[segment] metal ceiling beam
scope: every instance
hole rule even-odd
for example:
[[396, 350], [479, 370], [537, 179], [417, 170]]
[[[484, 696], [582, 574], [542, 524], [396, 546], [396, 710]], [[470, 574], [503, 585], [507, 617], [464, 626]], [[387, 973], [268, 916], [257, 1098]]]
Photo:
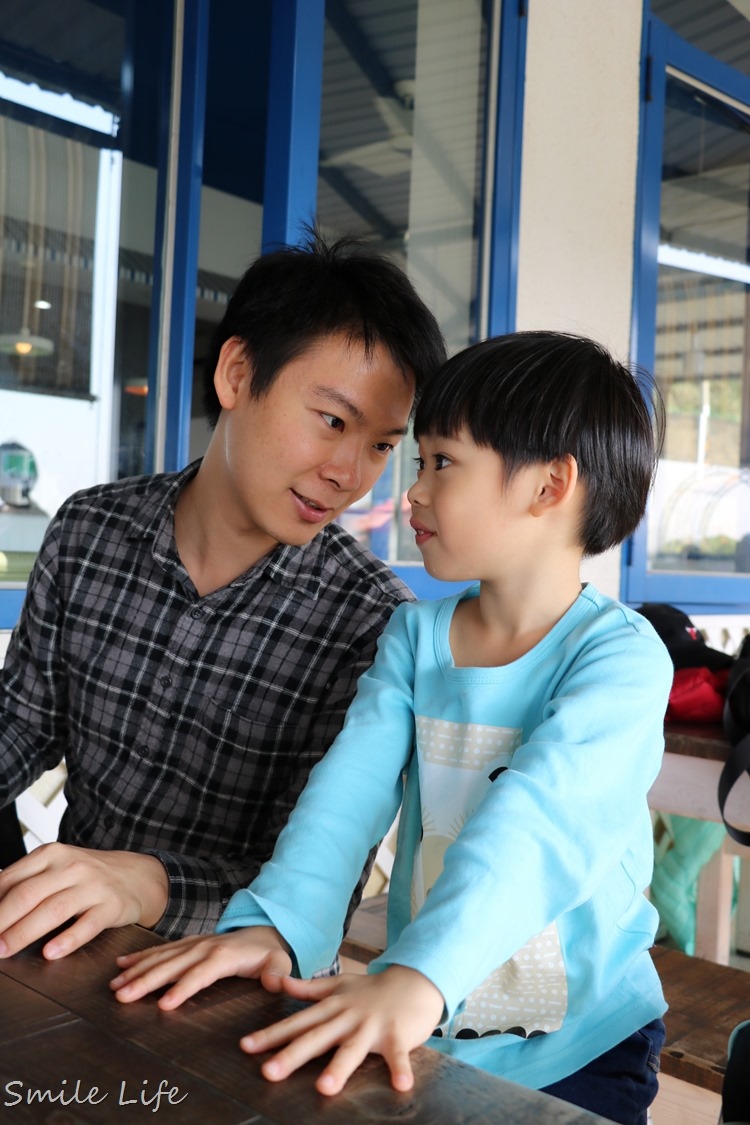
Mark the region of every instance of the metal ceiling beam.
[[102, 78], [85, 72], [67, 63], [54, 60], [28, 48], [21, 47], [0, 37], [0, 69], [14, 77], [24, 80], [32, 79], [47, 88], [68, 93], [120, 114], [121, 110], [119, 75], [116, 83], [109, 82]]

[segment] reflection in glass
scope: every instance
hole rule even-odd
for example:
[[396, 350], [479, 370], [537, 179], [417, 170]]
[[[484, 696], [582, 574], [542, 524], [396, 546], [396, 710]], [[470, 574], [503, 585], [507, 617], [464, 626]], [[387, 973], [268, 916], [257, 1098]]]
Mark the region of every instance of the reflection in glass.
[[750, 27], [748, 20], [750, 13], [745, 0], [650, 0], [651, 12], [685, 40], [708, 54], [750, 76]]
[[[24, 583], [51, 515], [68, 493], [109, 475], [111, 452], [109, 413], [113, 375], [112, 363], [121, 163], [120, 153], [109, 149], [119, 127], [117, 115], [1, 73], [0, 86], [8, 110], [0, 116], [0, 502], [0, 582]], [[22, 119], [29, 112], [37, 123], [58, 111], [64, 114], [67, 132], [56, 132], [58, 118], [48, 117], [49, 129]], [[68, 133], [77, 123], [91, 144]], [[107, 425], [100, 424], [106, 410]]]
[[750, 115], [673, 76], [668, 78], [663, 161], [655, 372], [667, 409], [666, 441], [649, 515], [648, 539], [649, 567], [655, 570], [720, 573], [750, 572], [750, 387], [748, 295], [750, 291], [748, 240], [750, 213]]
[[[398, 5], [383, 4], [380, 0], [327, 0], [318, 195], [318, 221], [326, 235], [353, 234], [365, 237], [405, 267], [420, 294], [438, 318], [452, 353], [476, 339], [477, 282], [487, 37], [486, 10], [490, 5], [467, 4], [462, 0], [408, 0]], [[390, 468], [368, 498], [342, 520], [380, 556], [393, 561], [422, 561], [409, 527], [405, 492], [415, 477], [413, 441], [404, 440]]]

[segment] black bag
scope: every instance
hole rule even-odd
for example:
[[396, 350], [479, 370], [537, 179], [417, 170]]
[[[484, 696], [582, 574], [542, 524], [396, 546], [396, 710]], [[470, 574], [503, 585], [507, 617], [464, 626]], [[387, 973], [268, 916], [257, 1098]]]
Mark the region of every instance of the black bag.
[[741, 844], [750, 845], [750, 832], [735, 827], [727, 821], [724, 810], [731, 789], [746, 771], [750, 774], [750, 637], [746, 637], [729, 672], [723, 718], [724, 730], [732, 746], [721, 773], [718, 786], [718, 799], [723, 821], [730, 837]]
[[746, 1125], [750, 1120], [750, 1021], [745, 1021], [734, 1029], [730, 1037], [728, 1049], [728, 1062], [722, 1086], [722, 1106], [721, 1121], [728, 1125]]
[[26, 849], [24, 844], [22, 831], [17, 816], [15, 803], [0, 809], [0, 870], [26, 855]]

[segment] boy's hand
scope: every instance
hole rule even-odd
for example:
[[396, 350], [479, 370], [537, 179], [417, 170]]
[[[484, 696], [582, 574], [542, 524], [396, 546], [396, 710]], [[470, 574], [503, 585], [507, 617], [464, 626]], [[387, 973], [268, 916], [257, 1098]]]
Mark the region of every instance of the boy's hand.
[[69, 926], [44, 945], [42, 953], [48, 959], [58, 959], [81, 947], [105, 929], [133, 923], [152, 926], [160, 919], [168, 902], [169, 882], [165, 868], [156, 857], [123, 851], [103, 851], [53, 843], [41, 846], [0, 872], [0, 957], [11, 956], [69, 921]]
[[174, 1009], [191, 996], [221, 978], [235, 976], [260, 980], [267, 991], [280, 991], [279, 980], [291, 973], [292, 963], [288, 946], [275, 929], [268, 926], [258, 926], [217, 934], [193, 936], [116, 958], [118, 966], [124, 970], [109, 983], [119, 1001], [131, 1002], [171, 982], [177, 983], [158, 1000], [158, 1006], [164, 1010]]
[[442, 1017], [445, 1002], [437, 987], [418, 971], [403, 966], [391, 966], [381, 974], [365, 976], [354, 974], [305, 981], [286, 977], [278, 983], [284, 992], [298, 999], [318, 1001], [309, 1007], [267, 1028], [243, 1037], [239, 1045], [249, 1054], [258, 1054], [287, 1043], [283, 1049], [262, 1064], [262, 1073], [271, 1081], [281, 1081], [305, 1063], [333, 1048], [339, 1048], [316, 1082], [318, 1093], [329, 1095], [338, 1093], [369, 1052], [380, 1054], [389, 1066], [393, 1088], [406, 1092], [414, 1084], [409, 1052], [425, 1042]]

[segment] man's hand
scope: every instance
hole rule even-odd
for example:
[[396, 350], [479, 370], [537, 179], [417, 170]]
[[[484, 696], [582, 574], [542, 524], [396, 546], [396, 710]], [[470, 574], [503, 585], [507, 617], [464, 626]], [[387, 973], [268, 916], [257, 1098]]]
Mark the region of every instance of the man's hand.
[[105, 929], [135, 923], [150, 927], [157, 923], [167, 906], [169, 886], [166, 870], [156, 857], [123, 851], [101, 851], [54, 843], [41, 846], [0, 873], [0, 957], [9, 957], [73, 919], [74, 923], [45, 944], [42, 951], [47, 960], [58, 959], [83, 946]]
[[271, 1081], [282, 1080], [308, 1061], [334, 1048], [338, 1048], [316, 1082], [317, 1092], [327, 1095], [338, 1093], [369, 1052], [381, 1054], [389, 1067], [393, 1088], [405, 1092], [414, 1086], [409, 1052], [426, 1041], [442, 1017], [444, 1000], [436, 986], [417, 970], [395, 965], [376, 975], [363, 976], [356, 974], [302, 981], [287, 977], [279, 982], [282, 991], [298, 999], [318, 1001], [309, 1007], [269, 1027], [244, 1037], [239, 1044], [247, 1053], [258, 1054], [285, 1044], [284, 1049], [262, 1064], [262, 1073]]
[[124, 971], [109, 983], [119, 1001], [131, 1002], [169, 983], [176, 982], [172, 988], [159, 999], [158, 1006], [164, 1010], [171, 1010], [196, 993], [221, 978], [235, 976], [259, 980], [270, 991], [280, 991], [280, 978], [288, 976], [292, 968], [289, 947], [276, 930], [267, 925], [240, 929], [221, 934], [199, 935], [118, 957], [116, 962]]

